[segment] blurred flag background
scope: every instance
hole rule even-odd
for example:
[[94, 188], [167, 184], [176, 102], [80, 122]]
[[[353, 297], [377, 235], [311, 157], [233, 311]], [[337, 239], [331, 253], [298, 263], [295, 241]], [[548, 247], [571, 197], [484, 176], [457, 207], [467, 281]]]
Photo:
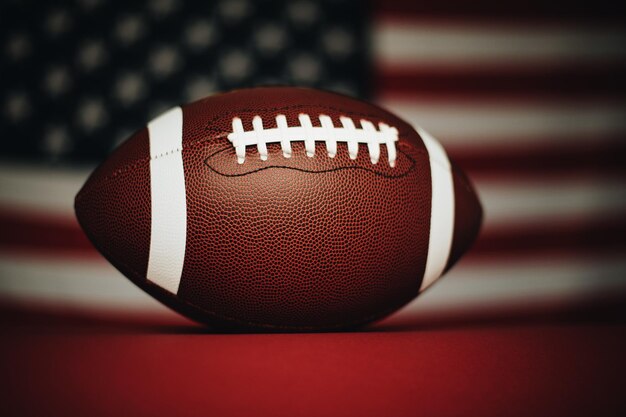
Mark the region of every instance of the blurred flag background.
[[626, 27], [617, 7], [602, 1], [587, 9], [565, 2], [479, 0], [468, 3], [457, 0], [416, 2], [407, 0], [249, 1], [178, 2], [173, 0], [115, 3], [98, 0], [42, 2], [4, 0], [0, 5], [0, 304], [2, 311], [64, 309], [87, 314], [173, 314], [139, 290], [96, 253], [80, 230], [73, 216], [73, 198], [89, 173], [115, 146], [166, 108], [224, 90], [255, 85], [284, 84], [324, 88], [374, 101], [431, 132], [474, 181], [485, 208], [485, 227], [475, 247], [444, 279], [399, 314], [451, 311], [462, 312], [573, 308], [589, 304], [626, 301]]

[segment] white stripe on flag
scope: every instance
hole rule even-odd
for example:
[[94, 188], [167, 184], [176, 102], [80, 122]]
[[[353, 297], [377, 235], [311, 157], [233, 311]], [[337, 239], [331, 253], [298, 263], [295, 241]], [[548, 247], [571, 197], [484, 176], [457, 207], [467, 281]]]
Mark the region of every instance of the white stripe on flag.
[[169, 309], [132, 283], [103, 258], [73, 259], [65, 259], [61, 257], [39, 257], [32, 255], [19, 256], [0, 253], [0, 295], [4, 298], [28, 302], [57, 303], [64, 306], [119, 309], [121, 311], [135, 310], [142, 311], [165, 311]]
[[411, 124], [421, 126], [439, 139], [445, 147], [470, 146], [477, 148], [495, 145], [501, 147], [507, 143], [516, 146], [521, 144], [508, 138], [524, 138], [524, 144], [535, 145], [545, 142], [546, 138], [555, 138], [565, 144], [580, 141], [595, 143], [599, 137], [618, 134], [626, 134], [626, 102], [618, 103], [596, 103], [591, 101], [584, 103], [483, 103], [479, 101], [467, 103], [421, 101], [417, 98], [411, 100], [407, 99], [380, 100], [382, 105]]
[[182, 141], [183, 115], [181, 107], [176, 107], [163, 114], [148, 124], [150, 142], [151, 212], [151, 234], [150, 251], [147, 272], [147, 279], [176, 295], [179, 286], [184, 262], [186, 239], [187, 217], [185, 182], [182, 155]]
[[88, 178], [94, 167], [83, 168], [79, 169], [73, 168], [52, 168], [48, 166], [29, 164], [22, 164], [1, 162], [0, 167], [0, 207], [23, 209], [49, 215], [73, 217], [74, 213], [73, 205], [75, 196]]
[[528, 25], [524, 26], [488, 25], [476, 23], [452, 24], [440, 23], [417, 20], [404, 23], [391, 20], [383, 20], [376, 23], [373, 32], [373, 41], [374, 53], [379, 64], [384, 66], [447, 65], [489, 65], [505, 63], [509, 65], [536, 63], [556, 63], [560, 64], [564, 61], [578, 61], [586, 63], [593, 60], [622, 59], [626, 57], [626, 32], [623, 28], [598, 26], [545, 26], [539, 27]]
[[601, 219], [608, 216], [616, 217], [626, 211], [626, 180], [617, 178], [613, 179], [582, 179], [566, 180], [545, 178], [537, 181], [515, 181], [515, 182], [483, 180], [478, 178], [474, 182], [485, 211], [485, 229], [497, 228], [504, 229], [508, 226], [536, 223], [547, 224], [552, 221], [556, 222], [573, 218]]
[[518, 304], [528, 307], [533, 304], [556, 299], [563, 303], [576, 303], [597, 295], [626, 293], [626, 281], [624, 277], [626, 270], [626, 261], [623, 257], [608, 256], [588, 259], [572, 258], [565, 262], [561, 260], [536, 259], [531, 262], [501, 262], [495, 261], [478, 265], [463, 265], [462, 261], [427, 291], [402, 309], [398, 314], [413, 314], [424, 311], [442, 310], [456, 308], [469, 310]]

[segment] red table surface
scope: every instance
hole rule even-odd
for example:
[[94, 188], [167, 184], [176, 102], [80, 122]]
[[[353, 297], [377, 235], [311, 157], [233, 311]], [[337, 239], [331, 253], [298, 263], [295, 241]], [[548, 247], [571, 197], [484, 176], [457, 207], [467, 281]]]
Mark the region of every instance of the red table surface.
[[0, 311], [1, 415], [66, 416], [398, 416], [495, 416], [626, 415], [626, 315], [622, 304], [609, 310], [536, 315], [491, 314], [485, 317], [457, 315], [388, 321], [360, 331], [341, 333], [301, 334], [214, 334], [201, 327], [178, 318], [95, 317], [76, 312], [55, 313], [3, 307]]

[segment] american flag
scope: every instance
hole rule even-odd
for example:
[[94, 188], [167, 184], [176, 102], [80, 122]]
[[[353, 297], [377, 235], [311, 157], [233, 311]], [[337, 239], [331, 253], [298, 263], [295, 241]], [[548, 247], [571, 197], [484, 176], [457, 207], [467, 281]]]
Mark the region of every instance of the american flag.
[[466, 314], [485, 310], [550, 308], [626, 299], [626, 29], [618, 8], [595, 2], [592, 10], [563, 2], [429, 1], [392, 0], [367, 2], [339, 0], [177, 2], [173, 0], [116, 3], [95, 0], [55, 2], [5, 1], [0, 6], [0, 128], [3, 143], [0, 164], [0, 303], [5, 308], [71, 307], [84, 312], [174, 314], [140, 291], [96, 253], [81, 232], [73, 216], [73, 197], [95, 165], [135, 130], [166, 108], [218, 92], [251, 85], [286, 84], [325, 88], [372, 100], [432, 133], [474, 181], [485, 208], [485, 227], [473, 250], [435, 286], [398, 314], [407, 315], [454, 310]]

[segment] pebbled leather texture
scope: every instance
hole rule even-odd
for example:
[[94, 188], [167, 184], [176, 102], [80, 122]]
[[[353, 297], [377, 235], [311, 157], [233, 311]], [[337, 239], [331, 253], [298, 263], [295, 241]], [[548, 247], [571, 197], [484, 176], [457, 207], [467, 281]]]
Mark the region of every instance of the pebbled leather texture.
[[[145, 128], [132, 137], [95, 171], [75, 200], [78, 219], [95, 246], [132, 281], [174, 309], [194, 319], [216, 326], [282, 330], [320, 330], [347, 327], [375, 320], [399, 308], [417, 295], [427, 259], [430, 214], [431, 184], [428, 154], [419, 136], [409, 125], [381, 108], [337, 94], [299, 88], [277, 87], [242, 90], [210, 97], [183, 107], [183, 158], [187, 204], [187, 244], [179, 294], [167, 293], [145, 279], [150, 240], [149, 155]], [[399, 129], [398, 166], [389, 168], [383, 146], [379, 163], [372, 165], [366, 145], [360, 145], [357, 160], [350, 160], [345, 142], [337, 144], [337, 156], [330, 160], [322, 143], [316, 143], [315, 157], [306, 157], [303, 143], [293, 143], [293, 158], [284, 158], [279, 144], [268, 144], [268, 161], [261, 161], [255, 147], [248, 148], [244, 165], [237, 164], [235, 152], [227, 138], [234, 116], [241, 118], [245, 129], [252, 129], [252, 118], [258, 114], [270, 128], [277, 114], [285, 114], [289, 125], [299, 125], [298, 114], [329, 115], [337, 127], [341, 116], [352, 117], [358, 127], [360, 118], [385, 123]], [[455, 257], [468, 247], [480, 224], [480, 206], [470, 185], [461, 199], [474, 216], [462, 225], [470, 231], [455, 232], [453, 252]]]

